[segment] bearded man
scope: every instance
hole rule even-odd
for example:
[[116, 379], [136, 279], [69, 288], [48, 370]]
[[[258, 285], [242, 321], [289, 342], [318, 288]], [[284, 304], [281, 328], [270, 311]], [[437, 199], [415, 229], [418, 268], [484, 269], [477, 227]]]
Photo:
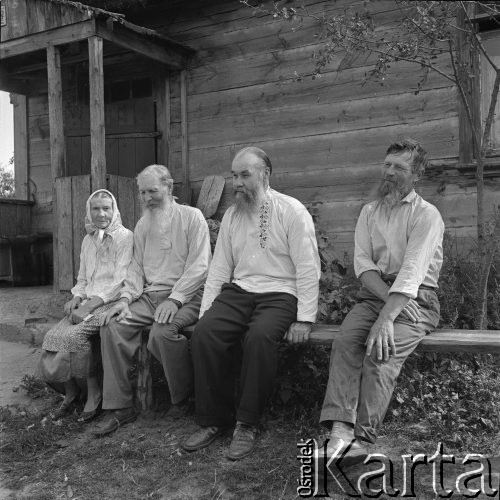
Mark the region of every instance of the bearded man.
[[103, 318], [101, 330], [101, 343], [104, 375], [102, 408], [111, 411], [93, 431], [97, 437], [111, 433], [119, 426], [134, 420], [137, 415], [133, 403], [133, 392], [129, 374], [133, 359], [140, 345], [142, 329], [151, 325], [148, 348], [162, 364], [169, 387], [172, 404], [181, 408], [193, 391], [192, 365], [188, 350], [188, 340], [182, 334], [182, 328], [197, 322], [203, 287], [207, 274], [211, 255], [208, 226], [200, 210], [176, 203], [172, 196], [173, 180], [167, 168], [161, 165], [149, 165], [136, 177], [141, 199], [144, 206], [144, 214], [135, 227], [133, 256], [118, 302]]
[[[186, 451], [196, 451], [209, 445], [236, 420], [236, 426], [227, 457], [233, 461], [247, 456], [253, 449], [257, 425], [273, 386], [277, 369], [278, 346], [285, 333], [288, 341], [299, 342], [307, 340], [317, 312], [320, 266], [314, 225], [311, 216], [299, 201], [269, 188], [269, 178], [272, 168], [270, 160], [263, 150], [253, 147], [247, 147], [237, 153], [232, 164], [232, 169], [235, 203], [224, 214], [201, 305], [200, 318], [193, 334], [192, 347], [195, 381], [196, 420], [201, 427], [182, 444]], [[235, 387], [234, 358], [242, 353], [239, 405], [235, 408]]]
[[367, 455], [363, 442], [375, 443], [377, 430], [385, 415], [398, 375], [405, 360], [426, 334], [437, 326], [440, 315], [439, 303], [435, 292], [442, 261], [442, 242], [444, 227], [439, 211], [415, 192], [414, 185], [422, 177], [427, 164], [426, 153], [419, 143], [410, 138], [389, 146], [382, 170], [383, 177], [378, 188], [378, 199], [364, 206], [356, 224], [354, 263], [355, 272], [362, 284], [358, 302], [346, 317], [341, 327], [339, 337], [333, 342], [328, 383], [320, 419], [322, 423], [331, 427], [330, 437], [323, 449], [328, 456], [343, 456], [343, 465], [348, 466], [363, 461]]

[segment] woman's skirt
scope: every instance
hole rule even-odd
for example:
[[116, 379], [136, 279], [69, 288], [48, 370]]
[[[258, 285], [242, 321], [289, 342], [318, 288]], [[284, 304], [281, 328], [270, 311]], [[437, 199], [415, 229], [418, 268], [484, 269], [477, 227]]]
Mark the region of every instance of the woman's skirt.
[[46, 333], [42, 346], [43, 352], [40, 360], [38, 372], [40, 378], [60, 392], [63, 392], [63, 383], [73, 379], [85, 379], [91, 376], [99, 376], [102, 370], [102, 365], [100, 353], [100, 339], [98, 335], [100, 327], [100, 318], [114, 304], [106, 304], [94, 310], [92, 319], [73, 325], [67, 316]]

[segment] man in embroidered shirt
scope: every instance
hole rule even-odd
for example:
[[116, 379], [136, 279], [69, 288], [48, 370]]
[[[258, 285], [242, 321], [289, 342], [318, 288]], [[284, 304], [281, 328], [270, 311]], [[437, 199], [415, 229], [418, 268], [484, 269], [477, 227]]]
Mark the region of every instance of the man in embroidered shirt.
[[382, 171], [383, 177], [378, 188], [378, 199], [364, 206], [357, 222], [355, 236], [354, 269], [362, 284], [358, 302], [343, 321], [339, 337], [333, 342], [329, 379], [320, 419], [323, 424], [332, 426], [326, 451], [328, 455], [346, 453], [342, 463], [346, 466], [363, 461], [367, 454], [361, 442], [375, 443], [378, 428], [384, 417], [400, 370], [407, 357], [417, 346], [423, 337], [438, 325], [440, 308], [435, 291], [442, 262], [442, 242], [444, 227], [439, 211], [415, 192], [414, 185], [423, 174], [427, 163], [426, 153], [418, 142], [408, 139], [389, 146]]
[[[314, 225], [311, 216], [299, 201], [268, 188], [272, 164], [263, 150], [249, 146], [235, 155], [232, 168], [235, 203], [224, 215], [202, 301], [199, 320], [192, 338], [193, 360], [195, 375], [196, 420], [202, 427], [183, 443], [184, 450], [194, 451], [209, 445], [227, 427], [238, 420], [227, 458], [235, 460], [250, 454], [253, 447], [256, 428], [276, 375], [278, 346], [285, 333], [289, 341], [296, 342], [306, 341], [316, 317], [320, 268]], [[240, 375], [240, 401], [235, 415], [234, 400], [234, 358], [242, 348], [242, 365]]]
[[139, 191], [144, 207], [144, 214], [135, 227], [133, 256], [119, 301], [105, 316], [101, 330], [101, 342], [104, 371], [103, 396], [103, 409], [113, 410], [103, 422], [95, 428], [94, 434], [101, 436], [114, 431], [117, 427], [135, 419], [136, 413], [133, 404], [133, 391], [128, 375], [135, 354], [139, 348], [142, 328], [152, 325], [147, 347], [162, 364], [168, 384], [173, 405], [180, 405], [191, 395], [193, 386], [191, 361], [188, 350], [188, 340], [180, 333], [182, 328], [197, 321], [201, 299], [202, 287], [207, 275], [210, 258], [210, 247], [208, 226], [201, 212], [195, 208], [177, 204], [172, 196], [173, 181], [167, 168], [161, 165], [152, 165], [145, 168], [137, 177]]

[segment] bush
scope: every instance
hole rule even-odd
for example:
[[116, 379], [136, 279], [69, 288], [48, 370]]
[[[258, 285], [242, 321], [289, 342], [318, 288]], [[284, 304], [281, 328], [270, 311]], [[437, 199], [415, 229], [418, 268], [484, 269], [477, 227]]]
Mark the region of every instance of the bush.
[[[476, 309], [479, 283], [478, 279], [480, 268], [477, 252], [474, 247], [466, 251], [460, 250], [456, 238], [445, 232], [443, 244], [443, 265], [440, 273], [438, 295], [441, 307], [441, 322], [440, 326], [461, 329], [474, 329], [474, 313]], [[491, 268], [488, 285], [488, 329], [500, 329], [500, 256], [498, 252]]]
[[388, 421], [397, 419], [400, 424], [426, 423], [430, 434], [442, 441], [457, 445], [466, 449], [487, 449], [492, 446], [491, 441], [500, 427], [500, 373], [498, 365], [498, 357], [491, 355], [476, 356], [468, 354], [439, 356], [435, 353], [427, 354], [412, 354], [404, 366], [394, 393], [391, 408], [388, 412]]

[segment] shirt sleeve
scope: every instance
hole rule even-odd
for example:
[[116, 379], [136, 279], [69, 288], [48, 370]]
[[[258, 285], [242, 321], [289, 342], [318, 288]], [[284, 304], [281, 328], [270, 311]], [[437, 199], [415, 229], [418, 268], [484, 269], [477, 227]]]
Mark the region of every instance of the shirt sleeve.
[[296, 283], [298, 299], [297, 308], [297, 321], [315, 322], [318, 308], [319, 288], [319, 281], [321, 270], [314, 224], [312, 218], [304, 206], [301, 209], [292, 211], [289, 215], [288, 243], [290, 252], [290, 257], [294, 264], [296, 271]]
[[207, 277], [211, 254], [210, 243], [210, 239], [208, 226], [201, 212], [197, 211], [191, 216], [188, 231], [188, 253], [183, 273], [173, 287], [169, 298], [179, 301], [183, 304], [190, 301], [203, 284]]
[[210, 308], [214, 300], [220, 292], [223, 284], [231, 281], [234, 269], [234, 265], [231, 248], [230, 226], [232, 209], [226, 211], [222, 220], [214, 252], [214, 256], [208, 274], [200, 309], [199, 317], [201, 318], [206, 310]]
[[145, 241], [145, 235], [139, 221], [134, 231], [133, 240], [133, 255], [127, 270], [123, 288], [120, 294], [120, 298], [127, 298], [130, 303], [138, 299], [143, 292], [145, 277], [142, 264], [143, 260]]
[[418, 288], [423, 282], [435, 253], [442, 244], [444, 229], [444, 223], [438, 210], [434, 207], [428, 207], [417, 216], [412, 226], [404, 256], [403, 263], [395, 281], [389, 291], [389, 293], [400, 293], [411, 298], [416, 298], [418, 293]]
[[354, 269], [357, 279], [366, 271], [374, 270], [380, 274], [380, 270], [373, 260], [373, 249], [369, 230], [368, 221], [369, 210], [367, 205], [365, 205], [362, 210], [358, 219], [355, 229]]
[[72, 295], [76, 297], [80, 297], [83, 299], [87, 298], [85, 290], [87, 285], [86, 270], [86, 261], [85, 257], [88, 250], [88, 246], [89, 240], [87, 235], [82, 242], [80, 254], [80, 263], [78, 275], [76, 284], [71, 290]]
[[127, 274], [127, 270], [132, 258], [133, 248], [133, 236], [132, 232], [127, 230], [126, 233], [116, 238], [116, 241], [113, 241], [113, 245], [116, 246], [116, 258], [114, 268], [112, 281], [104, 291], [96, 294], [106, 304], [117, 299]]

